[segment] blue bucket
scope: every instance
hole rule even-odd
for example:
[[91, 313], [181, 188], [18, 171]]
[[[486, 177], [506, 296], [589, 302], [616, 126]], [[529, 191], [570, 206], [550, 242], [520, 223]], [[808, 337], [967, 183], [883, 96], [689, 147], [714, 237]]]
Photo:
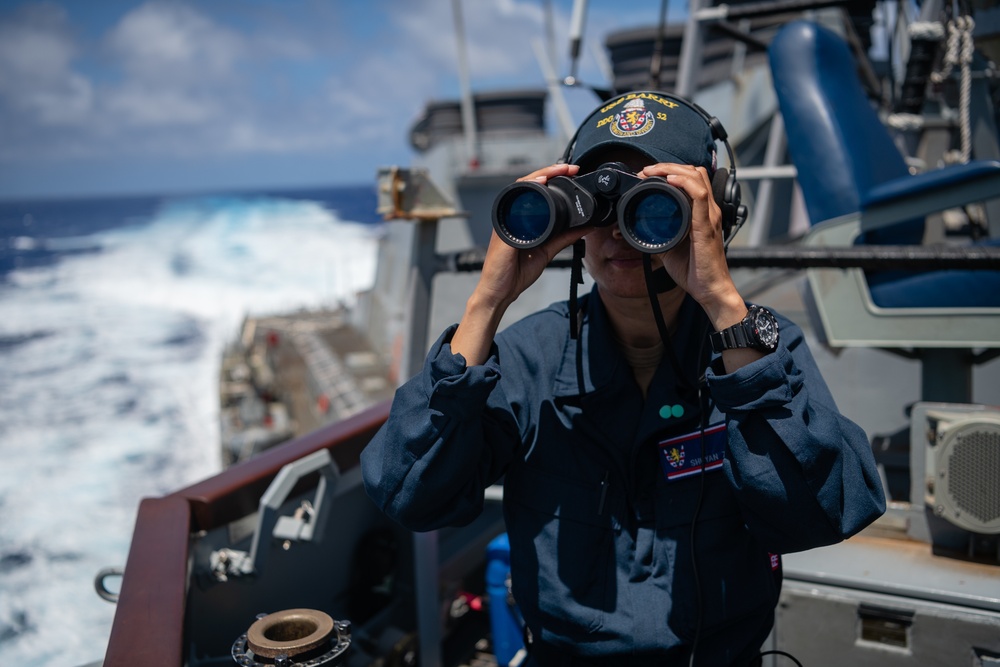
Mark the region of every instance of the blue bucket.
[[503, 533], [492, 540], [487, 547], [486, 582], [489, 604], [493, 651], [499, 666], [506, 667], [519, 650], [523, 649], [523, 635], [518, 611], [508, 600], [508, 579], [510, 575], [510, 548], [507, 534]]

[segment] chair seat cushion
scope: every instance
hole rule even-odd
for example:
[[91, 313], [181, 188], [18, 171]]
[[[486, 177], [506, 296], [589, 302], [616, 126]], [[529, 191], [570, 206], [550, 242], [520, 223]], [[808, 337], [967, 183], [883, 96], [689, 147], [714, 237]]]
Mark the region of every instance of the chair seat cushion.
[[[968, 270], [955, 269], [932, 271], [893, 271], [871, 272], [866, 274], [873, 302], [881, 308], [919, 308], [924, 307], [949, 308], [987, 307], [1000, 308], [1000, 271]], [[989, 239], [980, 245], [1000, 246], [1000, 239]]]

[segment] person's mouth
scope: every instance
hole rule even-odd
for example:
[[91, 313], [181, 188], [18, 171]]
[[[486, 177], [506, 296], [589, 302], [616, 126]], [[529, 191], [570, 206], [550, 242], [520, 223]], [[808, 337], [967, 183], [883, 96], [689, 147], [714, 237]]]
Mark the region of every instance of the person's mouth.
[[630, 268], [641, 264], [642, 260], [641, 255], [635, 254], [637, 255], [626, 255], [614, 256], [609, 259], [609, 262], [614, 266], [624, 268]]

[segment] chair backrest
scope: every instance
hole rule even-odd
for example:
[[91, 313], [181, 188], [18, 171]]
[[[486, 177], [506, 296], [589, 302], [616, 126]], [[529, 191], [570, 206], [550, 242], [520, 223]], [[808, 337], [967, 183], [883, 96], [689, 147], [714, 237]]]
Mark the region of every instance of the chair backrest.
[[[794, 21], [782, 27], [768, 48], [774, 86], [785, 124], [789, 154], [798, 171], [798, 179], [812, 224], [860, 211], [864, 195], [874, 186], [909, 174], [908, 167], [860, 83], [855, 59], [843, 38], [826, 27], [807, 21]], [[923, 236], [923, 220], [914, 220], [870, 232], [863, 242], [875, 244], [920, 244]]]

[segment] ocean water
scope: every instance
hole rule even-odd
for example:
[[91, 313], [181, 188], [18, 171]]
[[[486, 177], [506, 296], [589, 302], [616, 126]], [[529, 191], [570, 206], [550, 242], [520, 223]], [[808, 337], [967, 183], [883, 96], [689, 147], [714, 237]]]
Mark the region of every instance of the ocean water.
[[96, 595], [93, 580], [100, 568], [125, 565], [139, 499], [168, 493], [219, 471], [217, 374], [223, 345], [236, 335], [243, 316], [348, 303], [374, 280], [376, 243], [379, 234], [373, 186], [284, 193], [0, 203], [0, 663], [30, 667], [72, 667], [103, 658], [116, 608]]

